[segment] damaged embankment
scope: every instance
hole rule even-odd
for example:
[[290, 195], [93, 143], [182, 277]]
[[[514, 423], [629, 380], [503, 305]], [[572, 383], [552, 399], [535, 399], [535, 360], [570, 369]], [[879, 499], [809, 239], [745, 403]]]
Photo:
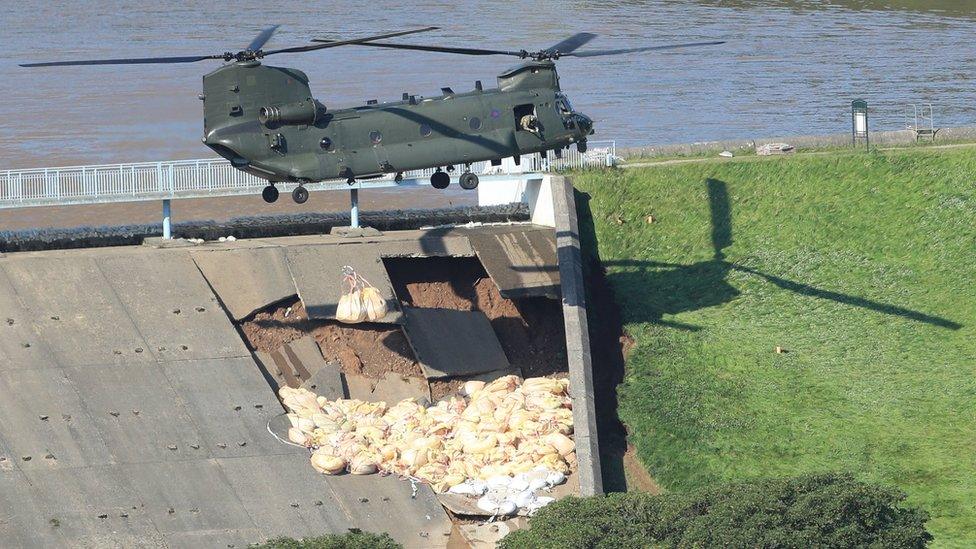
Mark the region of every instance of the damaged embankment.
[[[485, 314], [512, 368], [525, 378], [566, 372], [565, 342], [560, 308], [557, 302], [539, 296], [515, 300], [504, 298], [476, 258], [386, 258], [384, 262], [400, 302], [407, 307], [479, 311]], [[302, 302], [296, 296], [251, 315], [239, 324], [250, 349], [269, 354], [286, 344], [307, 336], [314, 338], [326, 362], [338, 365], [343, 374], [361, 376], [374, 380], [392, 374], [423, 379], [424, 374], [402, 330], [397, 325], [370, 323], [351, 325], [332, 320], [309, 319]], [[466, 377], [430, 379], [430, 397], [435, 400], [454, 392]]]

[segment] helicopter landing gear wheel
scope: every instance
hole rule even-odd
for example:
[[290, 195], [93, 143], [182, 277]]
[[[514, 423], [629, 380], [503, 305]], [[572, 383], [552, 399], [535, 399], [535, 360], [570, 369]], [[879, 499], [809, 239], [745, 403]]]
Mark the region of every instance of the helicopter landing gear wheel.
[[477, 175], [471, 172], [466, 172], [460, 176], [459, 180], [459, 184], [463, 189], [467, 190], [471, 190], [476, 189], [479, 183], [479, 179]]
[[445, 172], [441, 171], [437, 171], [430, 177], [431, 184], [434, 188], [439, 189], [445, 189], [449, 186], [451, 181], [449, 175]]
[[266, 203], [272, 203], [276, 202], [279, 197], [279, 192], [274, 185], [268, 185], [263, 189], [262, 193], [262, 197]]
[[404, 177], [403, 172], [397, 172], [394, 178], [394, 182], [398, 183], [402, 181]]
[[292, 197], [295, 203], [300, 204], [304, 204], [308, 200], [309, 196], [309, 192], [303, 186], [299, 186], [294, 189], [292, 193]]

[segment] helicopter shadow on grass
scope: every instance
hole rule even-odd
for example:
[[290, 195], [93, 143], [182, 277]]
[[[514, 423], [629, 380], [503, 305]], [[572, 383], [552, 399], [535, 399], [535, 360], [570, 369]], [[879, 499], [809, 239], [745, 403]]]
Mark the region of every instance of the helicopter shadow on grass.
[[962, 328], [961, 324], [945, 318], [886, 303], [816, 287], [770, 274], [726, 260], [723, 250], [732, 244], [731, 211], [726, 182], [710, 178], [706, 182], [711, 216], [711, 238], [713, 249], [713, 259], [686, 265], [663, 262], [631, 260], [611, 260], [603, 264], [610, 267], [636, 267], [632, 271], [608, 274], [614, 287], [628, 291], [628, 300], [637, 300], [642, 306], [628, 308], [632, 310], [649, 312], [649, 318], [634, 319], [693, 331], [701, 328], [663, 319], [663, 315], [673, 315], [728, 303], [739, 295], [738, 291], [727, 282], [726, 278], [732, 270], [759, 277], [780, 288], [797, 294], [836, 302], [953, 330]]
[[[959, 330], [963, 325], [951, 320], [898, 306], [824, 289], [776, 276], [726, 260], [723, 250], [732, 244], [731, 210], [726, 183], [709, 178], [706, 182], [711, 216], [711, 237], [714, 253], [713, 259], [690, 264], [637, 260], [601, 260], [588, 195], [577, 192], [581, 247], [584, 251], [584, 273], [587, 279], [591, 342], [594, 364], [593, 372], [604, 486], [607, 491], [627, 491], [628, 480], [625, 470], [627, 443], [626, 429], [618, 416], [617, 387], [624, 381], [626, 352], [630, 340], [623, 329], [623, 322], [644, 322], [685, 331], [700, 331], [701, 327], [670, 320], [663, 317], [726, 304], [738, 297], [741, 293], [726, 280], [730, 272], [737, 271], [757, 276], [780, 288], [799, 294], [875, 311], [950, 330]], [[627, 300], [629, 316], [625, 320], [617, 304], [623, 299]], [[623, 267], [627, 270], [607, 273], [606, 267]]]

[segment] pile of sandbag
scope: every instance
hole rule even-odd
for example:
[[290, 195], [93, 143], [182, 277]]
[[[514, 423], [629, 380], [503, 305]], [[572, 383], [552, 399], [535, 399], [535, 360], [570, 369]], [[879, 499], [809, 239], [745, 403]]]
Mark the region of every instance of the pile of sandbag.
[[368, 402], [352, 399], [329, 400], [304, 389], [282, 388], [279, 393], [288, 411], [291, 424], [288, 436], [291, 441], [312, 449], [311, 462], [315, 469], [328, 475], [348, 471], [353, 474], [388, 473], [421, 480], [440, 493], [467, 482], [531, 475], [557, 473], [566, 475], [575, 459], [571, 402], [567, 391], [568, 379], [533, 378], [522, 381], [518, 376], [504, 376], [489, 383], [474, 381], [465, 383], [459, 395], [426, 407], [410, 398], [389, 407], [383, 402]]

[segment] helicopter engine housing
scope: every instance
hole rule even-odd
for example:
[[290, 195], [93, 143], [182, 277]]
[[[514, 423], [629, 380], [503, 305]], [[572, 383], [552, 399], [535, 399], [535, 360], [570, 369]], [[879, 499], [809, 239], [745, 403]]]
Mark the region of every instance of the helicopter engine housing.
[[309, 99], [295, 103], [291, 103], [278, 106], [264, 106], [259, 109], [258, 119], [265, 126], [270, 128], [282, 125], [310, 125], [315, 123], [318, 115], [319, 109], [314, 100]]

